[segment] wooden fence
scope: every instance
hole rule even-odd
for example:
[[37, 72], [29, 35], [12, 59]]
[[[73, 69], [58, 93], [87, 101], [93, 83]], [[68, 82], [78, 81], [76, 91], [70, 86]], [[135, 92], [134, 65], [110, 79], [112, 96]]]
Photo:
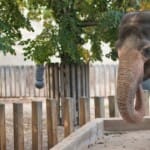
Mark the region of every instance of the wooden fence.
[[106, 97], [112, 95], [116, 95], [116, 81], [117, 77], [118, 65], [114, 64], [97, 64], [95, 65], [90, 65], [90, 95], [91, 97], [96, 96], [102, 96]]
[[[64, 65], [59, 66], [58, 64], [52, 64], [50, 67], [49, 71], [45, 73], [45, 84], [44, 88], [40, 90], [36, 88], [35, 87], [35, 66], [0, 66], [0, 97], [3, 98], [10, 98], [15, 97], [13, 98], [26, 97], [58, 97], [61, 95], [62, 97], [67, 96], [75, 97], [75, 95], [82, 96], [86, 96], [89, 92], [91, 97], [96, 96], [104, 96], [115, 95], [116, 87], [117, 65], [103, 65], [105, 64], [97, 65], [90, 65], [90, 67], [88, 71], [87, 67], [85, 71], [84, 69], [86, 68], [82, 65], [81, 67], [73, 65], [67, 67]], [[52, 76], [53, 76], [54, 80], [50, 78], [49, 82], [50, 83], [46, 82], [47, 75]], [[48, 84], [52, 87], [55, 89], [53, 93], [51, 89], [47, 90]], [[77, 78], [79, 78], [78, 82], [77, 87], [75, 87], [75, 83]], [[90, 82], [90, 85], [86, 85], [88, 78]], [[86, 87], [90, 86], [90, 88], [83, 88], [83, 84]], [[70, 75], [70, 79], [66, 80], [68, 75]], [[87, 79], [82, 78], [86, 75]], [[65, 74], [65, 71], [68, 71], [68, 74]], [[65, 86], [67, 86], [67, 91], [65, 90]], [[63, 70], [61, 75], [60, 70]], [[60, 85], [59, 81], [63, 82]], [[87, 73], [89, 71], [89, 77]], [[72, 89], [69, 88], [72, 87]], [[76, 94], [74, 93], [77, 92]]]
[[[13, 114], [12, 112], [13, 118], [13, 129], [8, 131], [7, 130], [8, 119], [5, 113], [7, 112], [5, 109], [8, 104], [6, 103], [0, 103], [0, 149], [2, 150], [6, 150], [8, 142], [13, 142], [13, 147], [9, 147], [13, 150], [26, 150], [28, 146], [25, 145], [25, 138], [29, 141], [28, 144], [30, 144], [30, 149], [42, 150], [43, 149], [47, 150], [54, 146], [55, 145], [60, 141], [59, 137], [63, 135], [63, 138], [67, 137], [70, 134], [75, 130], [90, 121], [91, 114], [90, 99], [86, 97], [80, 97], [79, 102], [79, 126], [74, 126], [74, 111], [72, 111], [73, 103], [74, 103], [72, 98], [70, 97], [65, 97], [63, 101], [63, 113], [62, 115], [64, 119], [63, 120], [63, 130], [60, 131], [57, 120], [57, 105], [56, 107], [57, 100], [53, 99], [46, 99], [46, 101], [33, 101], [32, 100], [30, 104], [27, 104], [32, 106], [31, 114], [30, 112], [28, 115], [28, 121], [30, 117], [31, 123], [31, 127], [32, 133], [31, 137], [25, 137], [26, 136], [30, 134], [24, 129], [26, 128], [24, 124], [24, 104], [20, 102], [16, 103], [18, 102], [12, 103], [13, 109]], [[118, 111], [116, 107], [116, 103], [115, 96], [109, 96], [108, 99], [108, 106], [105, 105], [105, 99], [106, 98], [97, 96], [98, 97], [94, 97], [94, 114], [95, 118], [97, 118], [106, 117], [106, 109], [108, 109], [108, 115], [107, 117], [118, 117], [119, 115]], [[146, 101], [146, 115], [150, 115], [149, 102], [149, 93], [145, 92], [147, 98]], [[7, 139], [9, 132], [13, 132], [14, 136], [8, 137], [12, 139], [10, 140]], [[44, 112], [46, 113], [45, 118], [44, 120], [43, 118]], [[45, 105], [44, 109], [42, 108], [44, 102], [46, 104]], [[46, 122], [46, 125], [43, 126], [43, 122]], [[46, 140], [46, 143], [42, 142]], [[7, 113], [10, 117], [10, 112], [9, 114]]]
[[[57, 109], [56, 105], [57, 101], [54, 99], [48, 99], [45, 101], [30, 101], [32, 102], [27, 104], [32, 106], [32, 110], [31, 108], [31, 113], [28, 114], [28, 123], [31, 119], [31, 123], [32, 137], [28, 137], [28, 146], [26, 145], [25, 147], [25, 133], [27, 137], [27, 134], [25, 128], [26, 128], [24, 122], [24, 107], [25, 103], [19, 102], [11, 103], [13, 108], [12, 118], [13, 120], [12, 126], [13, 126], [12, 130], [8, 130], [7, 126], [11, 126], [8, 123], [8, 116], [6, 116], [6, 111], [7, 115], [11, 116], [10, 112], [9, 113], [6, 110], [7, 105], [11, 105], [7, 103], [0, 103], [0, 150], [12, 149], [13, 150], [21, 150], [28, 149], [30, 146], [30, 149], [35, 150], [49, 149], [58, 143], [58, 135], [59, 137], [61, 133], [62, 135], [60, 136], [66, 137], [72, 132], [76, 129], [75, 128], [73, 120], [73, 113], [72, 109], [73, 103], [72, 98], [68, 97], [64, 99], [63, 108], [63, 114], [64, 121], [63, 126], [64, 124], [64, 129], [60, 131], [59, 135], [58, 134], [57, 117]], [[87, 109], [87, 105], [89, 107], [88, 102], [89, 102], [86, 98], [81, 98], [80, 101], [80, 125], [82, 125], [86, 123], [86, 122], [90, 120], [89, 115], [89, 109]], [[44, 111], [46, 113], [45, 116], [46, 116], [45, 120], [43, 120], [43, 115]], [[46, 120], [46, 124], [44, 127], [42, 122]], [[9, 136], [10, 132], [13, 132], [13, 136]], [[43, 145], [43, 141], [47, 141], [45, 145]], [[45, 103], [45, 108], [42, 107], [43, 103]], [[8, 107], [9, 111], [11, 110]], [[46, 133], [44, 132], [42, 131], [46, 131]], [[10, 145], [8, 148], [8, 144]]]
[[3, 98], [7, 98], [30, 97], [45, 97], [46, 95], [46, 90], [44, 86], [44, 88], [40, 90], [36, 89], [34, 85], [35, 85], [35, 66], [1, 66], [0, 69], [0, 97]]

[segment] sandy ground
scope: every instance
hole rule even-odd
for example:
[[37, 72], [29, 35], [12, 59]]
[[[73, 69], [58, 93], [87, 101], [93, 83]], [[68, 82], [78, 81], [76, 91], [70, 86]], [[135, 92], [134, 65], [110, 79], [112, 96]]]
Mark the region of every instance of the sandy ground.
[[93, 145], [88, 149], [91, 150], [150, 150], [150, 133], [149, 129], [148, 131], [144, 130], [146, 131], [132, 131], [128, 132], [110, 133], [105, 133], [104, 137], [103, 138], [98, 140], [95, 145]]

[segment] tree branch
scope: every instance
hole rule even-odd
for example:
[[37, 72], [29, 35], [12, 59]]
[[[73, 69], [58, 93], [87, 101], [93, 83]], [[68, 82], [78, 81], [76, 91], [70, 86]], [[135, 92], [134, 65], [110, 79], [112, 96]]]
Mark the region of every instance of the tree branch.
[[99, 24], [95, 21], [84, 21], [80, 22], [79, 26], [82, 27], [90, 27], [98, 25]]

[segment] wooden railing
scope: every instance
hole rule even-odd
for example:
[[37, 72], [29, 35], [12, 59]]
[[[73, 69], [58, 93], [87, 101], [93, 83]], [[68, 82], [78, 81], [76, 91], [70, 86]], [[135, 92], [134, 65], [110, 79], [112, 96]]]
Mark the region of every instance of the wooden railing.
[[[88, 122], [92, 119], [97, 118], [114, 117], [118, 117], [120, 116], [116, 105], [116, 101], [115, 96], [110, 96], [106, 99], [107, 98], [97, 96], [91, 99], [84, 97], [80, 97], [79, 102], [79, 125], [74, 125], [74, 116], [76, 112], [73, 109], [74, 101], [73, 103], [73, 98], [69, 97], [65, 97], [63, 100], [62, 109], [62, 114], [63, 122], [61, 131], [58, 125], [58, 121], [57, 116], [58, 111], [57, 108], [57, 99], [47, 99], [43, 101], [32, 101], [28, 104], [28, 108], [32, 107], [30, 114], [28, 109], [27, 110], [26, 103], [16, 102], [11, 104], [6, 103], [0, 104], [0, 150], [6, 150], [7, 145], [8, 141], [14, 143], [14, 150], [22, 150], [26, 149], [25, 143], [25, 139], [27, 139], [28, 145], [31, 149], [41, 150], [44, 149], [49, 149], [55, 145], [61, 140], [60, 136], [64, 138], [71, 134], [75, 130]], [[31, 128], [32, 137], [29, 137], [29, 133], [27, 134], [25, 123], [24, 124], [25, 116], [24, 111], [28, 111], [28, 115], [26, 120]], [[145, 94], [147, 95], [146, 102], [146, 115], [150, 115], [149, 112], [149, 92], [146, 91]], [[12, 129], [7, 130], [9, 125], [8, 118], [12, 115], [13, 121], [12, 125]], [[13, 108], [12, 110], [12, 114], [10, 114], [10, 104]], [[10, 132], [13, 132], [14, 136], [9, 136]], [[90, 101], [95, 105], [91, 107]], [[94, 111], [94, 116], [92, 116], [92, 111]], [[105, 103], [107, 99], [107, 104]], [[7, 112], [9, 109], [9, 113]], [[7, 141], [6, 139], [7, 136]]]

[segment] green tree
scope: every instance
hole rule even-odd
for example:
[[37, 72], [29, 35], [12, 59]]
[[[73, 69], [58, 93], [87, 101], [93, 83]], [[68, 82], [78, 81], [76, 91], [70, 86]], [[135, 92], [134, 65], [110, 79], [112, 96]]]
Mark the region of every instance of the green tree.
[[0, 50], [5, 54], [9, 52], [12, 54], [15, 54], [15, 51], [13, 47], [17, 41], [21, 39], [21, 34], [20, 29], [21, 27], [24, 28], [28, 29], [30, 32], [32, 29], [32, 28], [28, 19], [27, 20], [21, 12], [18, 4], [17, 1], [13, 0], [0, 0]]
[[[107, 56], [114, 60], [117, 58], [117, 52], [116, 54], [115, 44], [117, 37], [117, 31], [120, 20], [123, 14], [127, 11], [135, 10], [139, 10], [141, 6], [142, 2], [150, 3], [146, 0], [92, 0], [47, 0], [0, 0], [0, 7], [1, 11], [0, 24], [1, 33], [0, 40], [0, 47], [3, 52], [9, 52], [14, 53], [13, 46], [15, 42], [21, 39], [21, 35], [20, 30], [21, 27], [26, 28], [29, 30], [32, 30], [29, 20], [35, 20], [43, 22], [43, 31], [33, 40], [29, 39], [25, 41], [20, 42], [20, 44], [24, 45], [24, 51], [25, 59], [31, 59], [37, 63], [47, 63], [51, 62], [51, 56], [56, 56], [60, 58], [62, 62], [75, 63], [85, 62], [98, 60], [102, 60], [103, 53], [101, 47], [101, 42], [110, 43], [111, 51]], [[88, 42], [91, 46], [89, 50], [88, 50], [83, 46]], [[26, 10], [28, 12], [26, 19], [23, 14]]]

